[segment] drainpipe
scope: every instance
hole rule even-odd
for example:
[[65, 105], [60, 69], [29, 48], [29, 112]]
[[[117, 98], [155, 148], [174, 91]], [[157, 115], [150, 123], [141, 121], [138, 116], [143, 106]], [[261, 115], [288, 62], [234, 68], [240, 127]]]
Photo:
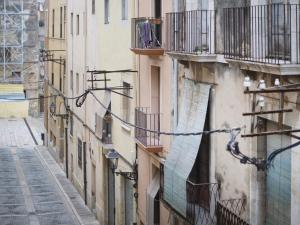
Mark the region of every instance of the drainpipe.
[[67, 127], [65, 129], [65, 145], [66, 153], [65, 157], [66, 171], [66, 177], [69, 178], [68, 169], [68, 124], [67, 122]]
[[86, 161], [86, 142], [83, 142], [83, 164], [84, 168], [83, 168], [84, 184], [84, 199], [86, 206], [87, 204], [87, 178], [86, 163], [87, 159]]

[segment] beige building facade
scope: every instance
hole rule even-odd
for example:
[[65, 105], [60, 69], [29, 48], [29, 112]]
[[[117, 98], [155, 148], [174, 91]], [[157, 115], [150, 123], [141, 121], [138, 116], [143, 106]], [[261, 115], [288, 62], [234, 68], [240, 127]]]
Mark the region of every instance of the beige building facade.
[[[297, 129], [299, 122], [299, 80], [300, 50], [299, 45], [300, 29], [294, 21], [299, 21], [299, 2], [272, 4], [254, 1], [162, 0], [141, 1], [87, 0], [49, 1], [47, 51], [53, 58], [48, 64], [48, 80], [45, 95], [62, 95], [46, 99], [45, 124], [47, 131], [46, 139], [54, 155], [66, 170], [66, 174], [81, 194], [86, 203], [94, 212], [101, 224], [116, 225], [137, 224], [141, 225], [194, 224], [228, 224], [229, 218], [240, 223], [257, 225], [266, 224], [297, 224], [299, 203], [299, 169], [296, 163], [299, 155], [297, 146], [277, 156], [267, 171], [259, 167], [274, 150], [297, 143], [298, 136], [289, 129]], [[212, 134], [199, 134], [199, 131], [221, 130]], [[233, 128], [240, 128], [241, 132], [235, 138]], [[228, 144], [236, 144], [238, 140], [238, 151]]]
[[[136, 174], [135, 170], [136, 156], [133, 127], [127, 123], [134, 124], [135, 92], [135, 81], [137, 76], [135, 72], [125, 72], [134, 69], [134, 58], [129, 49], [131, 33], [131, 18], [134, 14], [134, 3], [126, 0], [121, 2], [111, 1], [68, 1], [68, 16], [69, 20], [68, 33], [68, 64], [67, 68], [68, 74], [68, 96], [77, 97], [89, 89], [93, 94], [89, 94], [81, 107], [77, 107], [75, 99], [70, 101], [70, 121], [69, 150], [69, 164], [70, 178], [82, 195], [88, 205], [95, 213], [102, 224], [133, 224], [136, 220], [135, 211], [136, 203], [135, 194], [136, 190], [135, 180]], [[121, 121], [110, 114], [110, 110], [115, 114], [120, 117]], [[108, 81], [105, 88], [103, 80], [106, 74]], [[91, 79], [99, 80], [91, 84]], [[113, 158], [109, 157], [112, 153], [116, 153]]]
[[[65, 139], [66, 135], [67, 122], [67, 112], [66, 103], [63, 98], [66, 94], [66, 75], [65, 77], [66, 69], [66, 20], [66, 12], [67, 8], [66, 1], [59, 1], [48, 1], [47, 6], [47, 27], [45, 45], [45, 49], [40, 50], [40, 56], [41, 60], [45, 65], [45, 69], [46, 73], [44, 86], [45, 90], [44, 96], [46, 96], [46, 98], [41, 100], [45, 101], [44, 119], [47, 132], [44, 140], [51, 150], [54, 157], [60, 162], [62, 167], [66, 169], [66, 159], [65, 154], [67, 143]], [[48, 98], [48, 96], [54, 96]]]

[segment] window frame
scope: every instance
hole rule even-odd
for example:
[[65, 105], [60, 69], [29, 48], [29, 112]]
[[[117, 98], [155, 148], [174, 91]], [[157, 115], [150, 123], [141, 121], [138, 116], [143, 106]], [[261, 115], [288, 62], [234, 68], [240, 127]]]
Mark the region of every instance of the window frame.
[[79, 138], [78, 137], [77, 144], [77, 163], [79, 168], [82, 169], [82, 165], [83, 151], [83, 143], [81, 139]]
[[80, 16], [78, 13], [76, 16], [76, 35], [79, 35], [80, 33]]
[[126, 122], [130, 122], [130, 112], [131, 114], [130, 105], [130, 99], [127, 97], [126, 96], [131, 96], [130, 95], [130, 90], [131, 84], [125, 81], [122, 82], [123, 86], [123, 93], [125, 96], [122, 96], [122, 104], [123, 114], [123, 118]]
[[92, 0], [92, 15], [95, 15], [96, 11], [96, 1], [94, 0]]
[[109, 14], [110, 8], [110, 4], [109, 0], [104, 0], [104, 24], [109, 24], [109, 20], [110, 12]]
[[121, 7], [121, 19], [124, 20], [128, 20], [128, 0], [122, 0]]

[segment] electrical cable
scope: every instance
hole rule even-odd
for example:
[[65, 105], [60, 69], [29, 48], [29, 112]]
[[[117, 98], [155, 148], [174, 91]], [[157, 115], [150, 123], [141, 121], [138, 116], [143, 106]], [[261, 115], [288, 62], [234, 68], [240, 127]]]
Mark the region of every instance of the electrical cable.
[[156, 130], [153, 130], [142, 127], [136, 126], [136, 125], [126, 121], [121, 118], [117, 115], [115, 114], [109, 109], [97, 98], [93, 92], [90, 91], [86, 94], [90, 93], [99, 104], [109, 113], [114, 117], [125, 124], [134, 128], [159, 135], [174, 136], [191, 136], [208, 135], [216, 133], [230, 133], [233, 131], [240, 131], [241, 129], [242, 128], [223, 129], [219, 129], [208, 131], [203, 131], [186, 133], [180, 132], [164, 132]]
[[230, 134], [231, 138], [227, 145], [227, 149], [231, 154], [234, 157], [240, 160], [240, 163], [245, 164], [251, 164], [256, 166], [258, 170], [265, 170], [269, 169], [272, 164], [277, 156], [283, 152], [291, 149], [295, 147], [300, 145], [300, 141], [296, 142], [295, 143], [285, 147], [274, 150], [272, 152], [267, 158], [268, 159], [251, 158], [247, 156], [240, 151], [238, 143], [236, 139], [240, 132], [240, 130], [232, 130]]

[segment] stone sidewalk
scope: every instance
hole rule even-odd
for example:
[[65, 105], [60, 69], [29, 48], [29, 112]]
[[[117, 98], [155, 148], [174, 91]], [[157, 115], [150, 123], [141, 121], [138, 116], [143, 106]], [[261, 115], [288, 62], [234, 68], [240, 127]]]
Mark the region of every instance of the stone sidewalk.
[[55, 178], [62, 192], [67, 196], [68, 196], [69, 202], [72, 207], [73, 211], [78, 217], [82, 225], [99, 225], [99, 223], [96, 219], [94, 215], [85, 204], [83, 200], [80, 195], [74, 187], [72, 183], [68, 180], [63, 170], [58, 164], [45, 146], [40, 146], [42, 145], [41, 134], [45, 132], [44, 126], [42, 118], [37, 118], [28, 117], [26, 120], [31, 130], [34, 137], [39, 144], [36, 148], [41, 158], [45, 163], [45, 164], [51, 172]]

